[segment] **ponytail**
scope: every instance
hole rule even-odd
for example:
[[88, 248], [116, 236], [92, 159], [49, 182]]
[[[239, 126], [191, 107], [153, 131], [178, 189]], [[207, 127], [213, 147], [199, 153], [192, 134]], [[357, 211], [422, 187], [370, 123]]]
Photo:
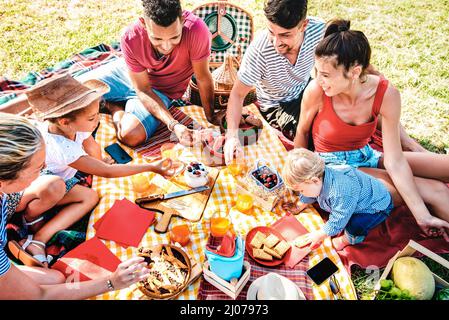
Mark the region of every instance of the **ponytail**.
[[362, 66], [362, 74], [370, 64], [371, 50], [367, 37], [360, 31], [350, 30], [350, 20], [333, 20], [328, 23], [323, 39], [318, 45], [315, 51], [316, 57], [335, 57], [337, 61], [336, 66], [343, 65], [346, 72], [353, 66], [359, 64]]

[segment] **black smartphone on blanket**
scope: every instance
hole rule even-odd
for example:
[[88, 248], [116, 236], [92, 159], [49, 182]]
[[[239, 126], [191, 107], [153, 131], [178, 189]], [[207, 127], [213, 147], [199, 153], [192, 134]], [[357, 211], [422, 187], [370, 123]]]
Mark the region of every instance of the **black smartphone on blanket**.
[[311, 278], [316, 285], [320, 285], [322, 283], [336, 272], [338, 271], [338, 267], [332, 261], [332, 260], [327, 257], [326, 257], [317, 264], [308, 270], [307, 271], [308, 276]]
[[116, 163], [121, 164], [125, 164], [131, 161], [132, 161], [132, 157], [117, 143], [115, 143], [111, 145], [106, 147], [105, 150], [115, 161]]

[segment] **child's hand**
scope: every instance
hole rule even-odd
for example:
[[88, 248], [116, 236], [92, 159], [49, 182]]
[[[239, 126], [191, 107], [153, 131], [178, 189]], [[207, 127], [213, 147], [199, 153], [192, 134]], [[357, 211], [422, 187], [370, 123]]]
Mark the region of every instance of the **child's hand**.
[[112, 164], [116, 163], [114, 159], [112, 159], [109, 155], [105, 155], [107, 156], [103, 157], [103, 159], [102, 159], [104, 163], [112, 165]]
[[285, 202], [282, 204], [282, 208], [290, 214], [296, 215], [303, 211], [309, 205], [301, 202], [298, 203], [294, 202]]
[[317, 230], [319, 231], [314, 231], [309, 233], [308, 235], [309, 237], [309, 239], [308, 239], [311, 243], [309, 247], [310, 250], [314, 250], [318, 248], [321, 244], [323, 240], [327, 237], [327, 234], [321, 230]]
[[169, 178], [174, 175], [175, 171], [175, 168], [173, 168], [173, 163], [171, 159], [169, 158], [162, 158], [164, 159], [157, 160], [151, 163], [152, 169], [151, 171], [161, 175], [165, 178]]

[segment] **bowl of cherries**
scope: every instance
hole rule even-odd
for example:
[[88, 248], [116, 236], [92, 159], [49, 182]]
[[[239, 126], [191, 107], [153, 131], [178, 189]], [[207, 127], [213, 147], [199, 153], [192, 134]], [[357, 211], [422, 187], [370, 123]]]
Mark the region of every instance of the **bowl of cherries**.
[[256, 183], [267, 191], [271, 192], [280, 188], [283, 186], [283, 181], [277, 171], [267, 166], [266, 164], [260, 165], [260, 159], [257, 163], [256, 168], [250, 172], [250, 176]]

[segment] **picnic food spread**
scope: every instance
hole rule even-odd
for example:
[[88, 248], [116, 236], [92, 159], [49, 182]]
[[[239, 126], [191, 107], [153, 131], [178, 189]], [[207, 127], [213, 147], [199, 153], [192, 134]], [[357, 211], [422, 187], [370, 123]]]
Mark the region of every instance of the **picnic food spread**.
[[143, 293], [152, 298], [163, 299], [174, 297], [185, 288], [190, 277], [191, 267], [190, 261], [186, 253], [176, 246], [170, 245], [159, 245], [149, 248], [144, 248], [142, 247], [138, 249], [138, 256], [144, 257], [149, 266], [150, 272], [146, 280], [139, 282], [139, 288]]

